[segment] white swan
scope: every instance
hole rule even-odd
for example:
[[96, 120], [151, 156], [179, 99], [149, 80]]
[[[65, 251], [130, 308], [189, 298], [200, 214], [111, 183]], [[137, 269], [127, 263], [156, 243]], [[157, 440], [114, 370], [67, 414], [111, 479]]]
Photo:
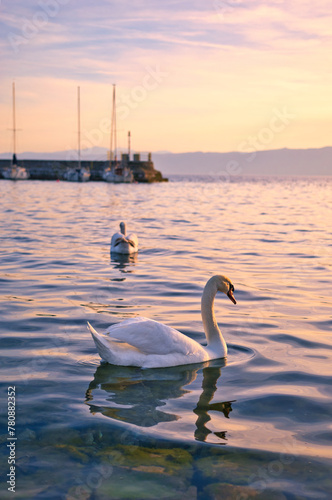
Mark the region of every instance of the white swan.
[[125, 320], [108, 328], [102, 335], [95, 331], [88, 322], [88, 325], [99, 354], [103, 360], [114, 365], [133, 366], [148, 368], [168, 367], [202, 362], [225, 357], [227, 353], [227, 345], [218, 327], [214, 313], [214, 299], [218, 291], [224, 292], [234, 304], [237, 304], [233, 294], [234, 287], [230, 280], [224, 276], [216, 275], [208, 280], [204, 289], [201, 301], [201, 311], [203, 324], [207, 340], [207, 346], [203, 346], [194, 340], [172, 328], [156, 321], [142, 317]]
[[126, 223], [121, 221], [120, 226], [120, 232], [116, 233], [112, 236], [111, 243], [111, 252], [123, 254], [130, 254], [138, 252], [138, 239], [136, 234], [131, 234], [127, 235], [126, 230]]

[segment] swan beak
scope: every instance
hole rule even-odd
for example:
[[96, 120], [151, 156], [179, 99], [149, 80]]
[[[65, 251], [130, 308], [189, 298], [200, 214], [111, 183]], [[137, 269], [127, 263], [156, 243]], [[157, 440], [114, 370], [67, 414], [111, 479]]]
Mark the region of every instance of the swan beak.
[[228, 294], [227, 292], [227, 295], [231, 301], [235, 304], [236, 304], [236, 301], [232, 290], [229, 290]]

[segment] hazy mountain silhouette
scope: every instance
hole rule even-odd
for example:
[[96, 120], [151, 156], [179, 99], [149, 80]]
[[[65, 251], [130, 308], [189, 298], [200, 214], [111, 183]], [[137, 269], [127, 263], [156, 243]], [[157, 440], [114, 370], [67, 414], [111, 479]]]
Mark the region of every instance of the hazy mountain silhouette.
[[244, 153], [233, 152], [227, 153], [205, 153], [201, 152], [174, 154], [168, 153], [153, 155], [155, 167], [166, 175], [175, 174], [180, 174], [184, 175], [193, 174], [217, 175], [226, 180], [235, 175], [261, 175], [278, 176], [291, 175], [295, 176], [320, 175], [332, 175], [332, 147], [317, 149], [284, 149]]

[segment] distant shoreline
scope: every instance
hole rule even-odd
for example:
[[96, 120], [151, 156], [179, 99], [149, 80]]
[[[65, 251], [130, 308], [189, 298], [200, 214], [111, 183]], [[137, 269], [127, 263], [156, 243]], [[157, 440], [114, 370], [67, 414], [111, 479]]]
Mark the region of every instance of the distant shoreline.
[[[154, 164], [156, 169], [162, 171], [164, 175], [218, 175], [226, 180], [234, 176], [250, 176], [254, 175], [275, 176], [332, 176], [332, 147], [323, 147], [325, 148], [291, 149], [284, 148], [275, 150], [221, 153], [209, 152], [193, 152], [181, 153], [159, 152], [153, 153]], [[27, 152], [18, 154], [18, 160], [23, 162], [31, 160], [56, 161], [62, 162], [69, 158], [74, 162], [75, 152], [71, 151], [60, 151], [52, 153], [39, 153]], [[89, 162], [99, 162], [106, 161], [107, 148], [92, 148], [82, 152], [82, 160]], [[0, 155], [2, 160], [11, 158], [11, 153], [4, 153]]]

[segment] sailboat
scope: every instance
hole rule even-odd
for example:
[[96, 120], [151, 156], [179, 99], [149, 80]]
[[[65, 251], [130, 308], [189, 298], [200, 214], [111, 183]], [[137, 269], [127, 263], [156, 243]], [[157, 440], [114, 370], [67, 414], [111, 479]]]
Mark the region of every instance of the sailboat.
[[[112, 114], [111, 132], [110, 143], [110, 152], [109, 167], [105, 169], [103, 174], [103, 178], [106, 182], [117, 183], [132, 183], [134, 180], [133, 173], [129, 167], [127, 162], [124, 158], [120, 161], [117, 160], [117, 148], [116, 125], [116, 95], [115, 84], [113, 84], [113, 91]], [[114, 145], [114, 151], [112, 150]]]
[[77, 182], [84, 182], [90, 180], [90, 173], [89, 169], [81, 166], [81, 159], [80, 128], [80, 88], [78, 85], [78, 99], [77, 103], [78, 113], [78, 163], [76, 168], [69, 167], [66, 171], [64, 175], [64, 179], [68, 181]]
[[12, 87], [13, 109], [13, 129], [12, 127], [13, 135], [13, 155], [10, 167], [3, 170], [2, 174], [5, 179], [16, 180], [25, 180], [29, 178], [29, 174], [25, 168], [17, 164], [16, 147], [16, 119], [15, 96], [15, 84], [13, 81]]

